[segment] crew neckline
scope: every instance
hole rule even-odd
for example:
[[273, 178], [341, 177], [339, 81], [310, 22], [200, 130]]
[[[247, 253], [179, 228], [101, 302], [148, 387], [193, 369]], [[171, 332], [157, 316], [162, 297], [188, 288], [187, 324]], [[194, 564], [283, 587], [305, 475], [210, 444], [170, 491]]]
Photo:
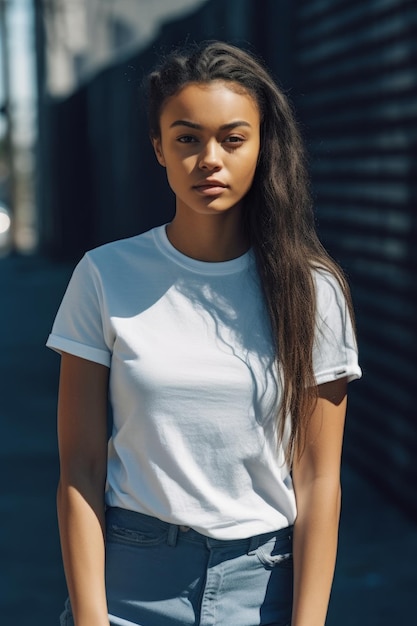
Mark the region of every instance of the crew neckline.
[[221, 275], [235, 273], [243, 270], [248, 267], [253, 256], [251, 250], [236, 258], [227, 261], [217, 262], [211, 262], [201, 261], [187, 256], [174, 247], [168, 238], [166, 231], [166, 224], [153, 228], [153, 233], [155, 242], [160, 251], [178, 265], [191, 271], [202, 274]]

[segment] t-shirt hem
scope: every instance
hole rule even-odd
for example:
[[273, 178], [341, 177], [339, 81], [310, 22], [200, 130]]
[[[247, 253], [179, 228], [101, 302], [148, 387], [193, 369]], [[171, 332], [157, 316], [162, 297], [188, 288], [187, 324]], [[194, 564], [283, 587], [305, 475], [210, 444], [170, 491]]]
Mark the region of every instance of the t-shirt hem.
[[218, 518], [207, 517], [200, 519], [190, 518], [189, 514], [176, 513], [172, 510], [165, 512], [161, 510], [156, 511], [141, 506], [136, 502], [131, 501], [128, 503], [119, 498], [116, 493], [106, 493], [106, 508], [116, 507], [121, 509], [146, 515], [170, 524], [188, 526], [197, 532], [209, 538], [224, 541], [231, 541], [243, 539], [254, 536], [278, 531], [291, 526], [295, 523], [296, 511], [285, 511], [276, 508], [277, 514], [263, 519], [242, 519], [238, 520], [231, 518], [220, 523]]
[[46, 346], [51, 349], [59, 353], [64, 352], [83, 358], [87, 360], [101, 364], [107, 367], [110, 367], [111, 361], [111, 355], [103, 350], [82, 344], [54, 334], [50, 334], [47, 341]]
[[339, 368], [333, 368], [330, 370], [326, 370], [315, 375], [316, 379], [316, 384], [318, 385], [337, 380], [347, 377], [348, 382], [361, 378], [362, 374], [361, 368], [357, 365], [351, 365], [349, 366], [342, 366]]

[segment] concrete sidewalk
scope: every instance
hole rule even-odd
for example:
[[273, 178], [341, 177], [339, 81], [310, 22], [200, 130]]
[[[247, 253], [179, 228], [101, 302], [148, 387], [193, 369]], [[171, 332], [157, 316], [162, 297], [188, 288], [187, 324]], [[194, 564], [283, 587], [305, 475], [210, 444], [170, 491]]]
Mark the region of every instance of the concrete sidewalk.
[[[0, 417], [3, 436], [0, 441], [0, 474], [2, 481], [0, 496], [1, 525], [0, 538], [1, 581], [0, 588], [0, 621], [17, 626], [56, 626], [66, 593], [60, 554], [55, 511], [55, 493], [58, 475], [55, 421], [59, 357], [44, 347], [52, 322], [72, 269], [69, 265], [55, 265], [41, 258], [10, 258], [0, 259]], [[417, 528], [393, 504], [348, 466], [344, 466], [342, 475], [344, 491], [339, 556], [327, 626], [408, 626], [416, 622], [415, 597], [417, 582]]]

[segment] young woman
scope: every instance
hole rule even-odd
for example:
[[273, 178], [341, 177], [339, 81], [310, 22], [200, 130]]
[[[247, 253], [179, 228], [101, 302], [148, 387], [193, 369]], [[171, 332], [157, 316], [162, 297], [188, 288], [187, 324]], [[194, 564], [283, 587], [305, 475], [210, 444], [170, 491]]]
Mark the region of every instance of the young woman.
[[[58, 433], [61, 467], [58, 508], [63, 557], [70, 598], [61, 617], [61, 625], [91, 626], [256, 625], [324, 626], [334, 569], [340, 506], [340, 463], [348, 381], [360, 377], [348, 287], [341, 271], [325, 252], [315, 232], [301, 142], [288, 102], [261, 63], [251, 55], [226, 43], [210, 42], [171, 54], [149, 77], [149, 118], [152, 143], [177, 200], [173, 222], [135, 237], [102, 246], [87, 253], [75, 269], [47, 344], [62, 353], [58, 416]], [[108, 393], [113, 413], [113, 429], [108, 443], [106, 423]]]

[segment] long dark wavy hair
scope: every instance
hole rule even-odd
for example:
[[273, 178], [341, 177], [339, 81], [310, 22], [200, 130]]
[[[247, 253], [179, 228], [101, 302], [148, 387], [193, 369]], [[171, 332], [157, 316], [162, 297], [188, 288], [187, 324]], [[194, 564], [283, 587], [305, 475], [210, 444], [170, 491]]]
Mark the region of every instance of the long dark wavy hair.
[[286, 417], [291, 416], [291, 433], [286, 449], [286, 459], [290, 464], [296, 451], [301, 454], [304, 447], [306, 427], [318, 397], [318, 391], [313, 370], [312, 354], [315, 331], [316, 297], [313, 270], [318, 267], [329, 271], [336, 277], [346, 298], [352, 319], [353, 314], [348, 284], [340, 267], [328, 254], [320, 242], [316, 232], [303, 144], [290, 103], [261, 61], [254, 55], [227, 43], [216, 41], [208, 41], [171, 52], [149, 76], [147, 85], [149, 126], [151, 138], [160, 138], [160, 116], [164, 102], [188, 83], [202, 84], [217, 80], [233, 83], [253, 97], [259, 108], [261, 120], [261, 145], [259, 161], [252, 186], [245, 199], [243, 210], [245, 233], [254, 251], [274, 338], [278, 372], [283, 386], [283, 394], [278, 416], [279, 438], [283, 440]]

